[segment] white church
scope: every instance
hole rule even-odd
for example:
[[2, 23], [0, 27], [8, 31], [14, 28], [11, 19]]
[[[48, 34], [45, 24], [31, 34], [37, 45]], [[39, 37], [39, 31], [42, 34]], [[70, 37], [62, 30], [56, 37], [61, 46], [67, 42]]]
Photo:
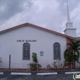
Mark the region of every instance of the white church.
[[[30, 66], [26, 65], [32, 62], [32, 54], [33, 52], [37, 53], [37, 56], [39, 64], [41, 64], [42, 68], [46, 68], [46, 64], [52, 64], [54, 61], [61, 60], [62, 63], [64, 60], [64, 52], [67, 47], [67, 43], [71, 40], [69, 39], [80, 39], [80, 37], [77, 37], [76, 34], [76, 28], [73, 27], [73, 23], [70, 20], [69, 12], [68, 7], [67, 5], [67, 16], [68, 22], [67, 20], [65, 31], [64, 29], [64, 34], [51, 30], [45, 28], [29, 23], [19, 24], [21, 25], [15, 26], [14, 27], [1, 31], [0, 32], [0, 57], [2, 58], [2, 62], [0, 66], [0, 67], [5, 68], [9, 68], [9, 58], [10, 56], [8, 55], [11, 55], [11, 68], [27, 68]], [[77, 66], [79, 66], [78, 63]]]

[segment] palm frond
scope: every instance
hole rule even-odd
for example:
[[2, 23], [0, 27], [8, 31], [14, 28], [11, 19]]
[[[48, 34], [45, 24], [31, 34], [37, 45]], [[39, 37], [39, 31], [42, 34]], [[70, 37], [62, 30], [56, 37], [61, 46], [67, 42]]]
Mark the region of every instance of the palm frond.
[[70, 46], [69, 48], [65, 50], [64, 54], [64, 58], [66, 62], [72, 62], [77, 61], [78, 62], [80, 55], [80, 51], [79, 53], [80, 47], [80, 41], [77, 41], [73, 40], [75, 41], [71, 40], [71, 43], [66, 44]]

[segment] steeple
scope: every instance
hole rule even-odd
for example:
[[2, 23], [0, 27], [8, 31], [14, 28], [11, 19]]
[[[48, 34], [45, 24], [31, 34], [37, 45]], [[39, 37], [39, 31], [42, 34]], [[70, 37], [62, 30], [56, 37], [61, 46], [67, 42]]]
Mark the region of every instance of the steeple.
[[68, 0], [66, 1], [67, 3], [67, 19], [66, 28], [70, 28], [73, 27], [73, 24], [70, 19], [69, 8], [68, 4]]
[[69, 11], [68, 0], [66, 1], [67, 3], [67, 18], [66, 29], [64, 31], [65, 34], [70, 36], [75, 37], [76, 35], [76, 28], [73, 28], [73, 22], [71, 22], [70, 17]]
[[67, 22], [70, 22], [70, 18], [69, 9], [68, 4], [68, 0], [66, 1], [67, 3]]

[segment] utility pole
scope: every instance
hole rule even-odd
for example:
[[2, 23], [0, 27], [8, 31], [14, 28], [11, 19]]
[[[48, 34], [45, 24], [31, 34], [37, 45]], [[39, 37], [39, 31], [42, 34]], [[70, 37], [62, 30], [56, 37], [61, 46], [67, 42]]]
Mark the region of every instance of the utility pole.
[[9, 70], [11, 67], [11, 54], [9, 54]]

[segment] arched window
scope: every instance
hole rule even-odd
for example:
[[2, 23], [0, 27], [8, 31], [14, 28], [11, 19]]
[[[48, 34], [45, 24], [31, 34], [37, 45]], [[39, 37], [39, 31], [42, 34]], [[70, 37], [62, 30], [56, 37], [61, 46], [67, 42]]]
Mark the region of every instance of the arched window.
[[54, 54], [54, 60], [60, 60], [61, 58], [60, 52], [61, 54], [60, 49], [60, 45], [57, 41], [56, 44], [55, 42], [53, 46]]
[[30, 60], [30, 44], [26, 42], [26, 43], [23, 44], [23, 60]]

